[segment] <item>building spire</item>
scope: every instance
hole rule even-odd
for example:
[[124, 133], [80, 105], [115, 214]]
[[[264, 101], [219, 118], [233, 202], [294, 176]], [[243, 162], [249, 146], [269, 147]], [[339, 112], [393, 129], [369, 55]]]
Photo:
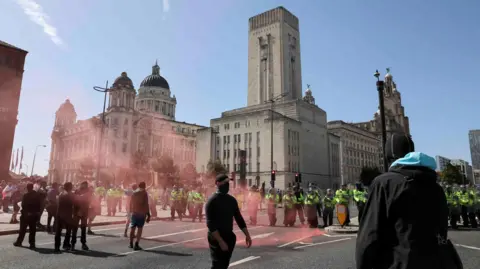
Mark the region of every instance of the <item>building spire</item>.
[[158, 65], [158, 60], [156, 60], [155, 64], [152, 68], [152, 75], [159, 75], [160, 73], [160, 67]]

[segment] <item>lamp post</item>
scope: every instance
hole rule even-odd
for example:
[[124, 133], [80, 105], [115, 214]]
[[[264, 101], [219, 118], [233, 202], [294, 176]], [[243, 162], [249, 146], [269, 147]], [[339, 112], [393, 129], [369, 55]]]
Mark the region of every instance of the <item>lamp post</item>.
[[[270, 144], [271, 150], [271, 167], [270, 172], [271, 174], [273, 170], [274, 172], [274, 158], [273, 156], [274, 152], [273, 133], [274, 126], [273, 122], [274, 112], [274, 104], [278, 101], [282, 99], [289, 94], [289, 92], [285, 92], [270, 99], [265, 102], [265, 103], [269, 103], [271, 104], [270, 111], [271, 116], [270, 118], [271, 124], [270, 128], [271, 138], [271, 146]], [[271, 187], [274, 188], [274, 181], [271, 181]]]
[[104, 93], [104, 101], [102, 115], [102, 121], [100, 134], [97, 153], [97, 157], [96, 176], [96, 180], [98, 181], [100, 177], [100, 170], [101, 156], [103, 141], [104, 130], [105, 124], [105, 114], [107, 97], [107, 93], [111, 91], [108, 87], [108, 80], [104, 88], [97, 86], [92, 87], [95, 91]]
[[33, 176], [34, 167], [36, 158], [37, 151], [39, 147], [44, 147], [45, 149], [46, 145], [37, 145], [35, 149], [35, 151], [32, 164], [31, 172], [31, 176]]
[[386, 136], [387, 138], [386, 130], [384, 102], [384, 81], [383, 81], [379, 79], [380, 75], [380, 74], [377, 69], [374, 75], [377, 79], [376, 85], [378, 93], [379, 102], [379, 106], [382, 132], [382, 144], [383, 164], [383, 168], [384, 172], [388, 172], [388, 162], [386, 156]]

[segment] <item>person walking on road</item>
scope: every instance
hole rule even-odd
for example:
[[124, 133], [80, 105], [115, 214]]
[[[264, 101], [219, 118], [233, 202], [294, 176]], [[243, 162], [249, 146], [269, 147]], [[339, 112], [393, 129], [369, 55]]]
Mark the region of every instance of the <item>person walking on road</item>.
[[[130, 211], [131, 215], [130, 226], [130, 242], [129, 247], [137, 251], [143, 249], [139, 246], [139, 242], [141, 238], [145, 222], [149, 224], [150, 218], [149, 206], [148, 199], [148, 195], [146, 191], [146, 185], [144, 181], [138, 184], [138, 189], [133, 192], [130, 202]], [[136, 235], [136, 240], [135, 245], [132, 243]], [[137, 228], [138, 232], [135, 234]]]
[[206, 222], [208, 229], [208, 239], [210, 251], [210, 255], [212, 260], [212, 269], [227, 269], [236, 243], [236, 236], [233, 230], [233, 218], [246, 237], [246, 244], [249, 248], [252, 244], [252, 240], [249, 233], [244, 219], [239, 209], [237, 200], [228, 194], [229, 190], [229, 183], [230, 179], [225, 175], [218, 175], [216, 179], [217, 191], [209, 199], [206, 204]]
[[399, 269], [416, 268], [427, 268], [436, 269], [443, 268], [440, 245], [447, 239], [448, 219], [448, 212], [447, 201], [443, 189], [437, 184], [436, 163], [434, 158], [419, 152], [414, 152], [414, 144], [410, 137], [403, 134], [392, 134], [386, 144], [386, 156], [390, 161], [394, 161], [390, 167], [389, 171], [375, 178], [370, 188], [369, 197], [366, 203], [360, 225], [356, 243], [356, 269], [382, 269], [395, 268]]
[[124, 237], [128, 237], [127, 233], [130, 225], [131, 215], [130, 207], [131, 197], [132, 197], [134, 192], [137, 190], [137, 185], [133, 183], [130, 190], [125, 190], [126, 200], [126, 209], [127, 213], [126, 220], [126, 224], [124, 233]]
[[75, 196], [72, 192], [73, 186], [71, 182], [66, 182], [64, 185], [63, 192], [59, 195], [58, 200], [57, 215], [56, 213], [55, 219], [56, 223], [55, 228], [55, 252], [58, 253], [60, 252], [60, 247], [62, 230], [65, 228], [66, 230], [63, 246], [63, 250], [70, 250], [71, 246], [70, 244], [70, 240], [73, 223], [73, 214], [74, 200]]
[[33, 184], [28, 182], [27, 187], [27, 193], [23, 195], [22, 204], [22, 210], [20, 218], [20, 229], [18, 237], [13, 246], [21, 247], [27, 230], [27, 226], [29, 229], [29, 240], [30, 248], [34, 249], [35, 247], [36, 225], [40, 214], [41, 206], [41, 198], [38, 193], [33, 190]]

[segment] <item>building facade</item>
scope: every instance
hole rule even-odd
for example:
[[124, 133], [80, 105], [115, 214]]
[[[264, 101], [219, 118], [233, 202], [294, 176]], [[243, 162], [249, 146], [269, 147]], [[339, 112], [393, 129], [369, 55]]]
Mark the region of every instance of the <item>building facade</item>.
[[341, 121], [330, 121], [327, 126], [329, 131], [340, 138], [340, 161], [341, 169], [340, 173], [341, 177], [341, 183], [346, 184], [357, 183], [360, 179], [360, 175], [363, 167], [379, 167], [379, 141], [377, 135], [353, 124], [351, 124]]
[[480, 130], [470, 130], [469, 133], [469, 137], [470, 151], [471, 155], [472, 165], [474, 169], [480, 169]]
[[337, 189], [340, 187], [341, 183], [342, 160], [341, 143], [341, 137], [331, 132], [328, 132], [328, 139], [329, 161], [329, 173], [331, 177], [332, 185], [332, 189]]
[[276, 188], [283, 189], [293, 185], [296, 172], [302, 174], [302, 184], [314, 183], [323, 187], [331, 187], [333, 180], [329, 168], [329, 154], [326, 112], [316, 105], [310, 89], [305, 93], [306, 98], [302, 98], [302, 82], [301, 73], [299, 19], [281, 6], [249, 19], [248, 58], [248, 86], [246, 107], [223, 112], [220, 118], [211, 119], [210, 127], [199, 131], [206, 140], [197, 143], [208, 149], [197, 153], [204, 156], [197, 156], [197, 170], [204, 170], [208, 160], [219, 159], [231, 173], [239, 170], [239, 150], [247, 150], [247, 183], [258, 185], [270, 182], [271, 170], [276, 170]]
[[467, 161], [460, 159], [452, 159], [451, 162], [451, 164], [457, 166], [462, 174], [464, 175], [468, 182], [473, 182], [474, 179], [473, 170], [472, 166]]
[[435, 171], [443, 171], [448, 164], [451, 164], [451, 159], [442, 156], [436, 155], [435, 158], [437, 166], [437, 170]]
[[170, 157], [180, 169], [189, 164], [195, 166], [197, 130], [205, 127], [199, 125], [176, 121], [175, 116], [177, 100], [171, 92], [169, 84], [160, 74], [160, 68], [156, 63], [152, 68], [152, 74], [146, 77], [141, 83], [137, 93], [132, 81], [125, 72], [120, 75], [109, 89], [108, 103], [104, 123], [101, 114], [86, 120], [78, 120], [73, 104], [68, 100], [57, 109], [52, 139], [49, 173], [49, 180], [59, 182], [74, 181], [82, 160], [88, 157], [95, 161], [100, 160], [101, 172], [115, 175], [123, 168], [129, 167], [135, 154], [139, 152], [148, 159], [149, 165], [162, 156]]
[[0, 133], [0, 179], [6, 178], [9, 174], [15, 131], [18, 120], [17, 118], [24, 70], [25, 59], [28, 52], [0, 40], [0, 123], [2, 130]]

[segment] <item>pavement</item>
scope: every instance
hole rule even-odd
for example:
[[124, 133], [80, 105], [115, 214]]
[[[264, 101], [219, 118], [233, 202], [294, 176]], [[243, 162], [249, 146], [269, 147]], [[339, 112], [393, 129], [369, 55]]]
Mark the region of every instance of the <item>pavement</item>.
[[[107, 207], [104, 205], [102, 205], [102, 211], [103, 215], [97, 216], [93, 222], [91, 226], [100, 226], [125, 223], [126, 215], [126, 211], [116, 212], [115, 216], [107, 216]], [[14, 234], [18, 233], [19, 228], [19, 224], [9, 224], [12, 214], [8, 213], [0, 212], [0, 236], [3, 235]], [[162, 210], [161, 206], [157, 205], [157, 218], [154, 220], [164, 220], [170, 218], [170, 210]], [[45, 211], [42, 215], [41, 219], [41, 223], [46, 226], [47, 220], [47, 212]], [[19, 219], [19, 216], [16, 218]]]

